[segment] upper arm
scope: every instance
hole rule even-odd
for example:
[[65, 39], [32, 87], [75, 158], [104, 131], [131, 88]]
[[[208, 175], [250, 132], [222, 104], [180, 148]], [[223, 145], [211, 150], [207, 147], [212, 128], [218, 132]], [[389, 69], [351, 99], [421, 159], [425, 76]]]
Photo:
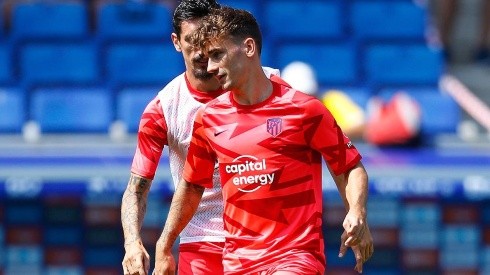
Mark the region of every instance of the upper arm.
[[353, 144], [338, 125], [332, 115], [324, 105], [318, 99], [312, 99], [305, 103], [305, 122], [304, 126], [306, 127], [305, 136], [311, 147], [321, 153], [334, 175], [340, 175], [346, 172], [355, 166], [361, 158], [359, 153]]

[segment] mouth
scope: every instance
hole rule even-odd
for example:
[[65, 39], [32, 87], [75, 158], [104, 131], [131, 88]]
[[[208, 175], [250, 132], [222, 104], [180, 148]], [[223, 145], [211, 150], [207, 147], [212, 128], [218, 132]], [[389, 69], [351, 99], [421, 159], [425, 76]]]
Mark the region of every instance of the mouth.
[[194, 63], [199, 65], [200, 66], [207, 66], [208, 62], [208, 60], [206, 59], [196, 59], [195, 58]]

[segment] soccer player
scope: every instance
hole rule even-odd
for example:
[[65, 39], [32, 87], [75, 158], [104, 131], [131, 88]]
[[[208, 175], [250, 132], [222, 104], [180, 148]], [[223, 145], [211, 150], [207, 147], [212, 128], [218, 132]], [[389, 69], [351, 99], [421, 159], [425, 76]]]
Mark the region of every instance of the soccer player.
[[[201, 17], [207, 14], [211, 8], [220, 7], [214, 0], [182, 0], [175, 10], [173, 17], [173, 31], [171, 38], [176, 50], [183, 53], [186, 71], [168, 83], [158, 95], [147, 105], [141, 118], [135, 154], [127, 187], [123, 195], [121, 207], [121, 220], [124, 233], [124, 246], [126, 252], [122, 263], [124, 274], [149, 274], [150, 258], [141, 240], [140, 232], [146, 210], [147, 198], [164, 146], [168, 146], [169, 152], [170, 168], [174, 184], [177, 184], [181, 176], [191, 136], [193, 123], [196, 111], [205, 103], [223, 93], [219, 82], [207, 70], [207, 59], [200, 50], [195, 49], [186, 41], [186, 37], [196, 28]], [[222, 262], [222, 254], [224, 238], [223, 219], [222, 221], [223, 206], [220, 183], [216, 172], [214, 183], [204, 194], [195, 216], [181, 234], [179, 249], [179, 274], [221, 274], [223, 269]], [[268, 68], [264, 68], [268, 74], [279, 72]], [[155, 258], [157, 258], [161, 250], [157, 249]]]
[[361, 162], [361, 156], [352, 143], [343, 133], [330, 113], [318, 99], [293, 89], [278, 77], [267, 78], [261, 69], [260, 56], [262, 39], [259, 27], [254, 17], [246, 11], [224, 7], [203, 18], [201, 24], [188, 40], [209, 57], [207, 71], [213, 74], [227, 92], [200, 109], [196, 115], [191, 142], [182, 178], [174, 195], [164, 230], [158, 242], [165, 255], [156, 274], [172, 274], [173, 258], [171, 248], [179, 233], [191, 218], [198, 206], [205, 188], [211, 187], [217, 160], [219, 168], [224, 202], [224, 219], [226, 234], [223, 262], [225, 274], [324, 274], [325, 268], [324, 243], [322, 233], [322, 157], [326, 161], [348, 210], [343, 225], [345, 231], [342, 237], [344, 249], [348, 246], [352, 247], [356, 256], [356, 270], [362, 273], [362, 265], [373, 253], [373, 241], [368, 227], [366, 206], [368, 185], [367, 174]]

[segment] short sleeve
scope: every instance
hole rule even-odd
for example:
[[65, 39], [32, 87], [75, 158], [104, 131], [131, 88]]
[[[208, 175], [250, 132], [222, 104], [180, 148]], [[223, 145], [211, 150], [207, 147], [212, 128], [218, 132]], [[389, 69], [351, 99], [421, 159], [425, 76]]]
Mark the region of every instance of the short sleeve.
[[311, 97], [304, 105], [304, 119], [305, 139], [313, 149], [319, 151], [336, 176], [344, 173], [356, 165], [361, 160], [361, 155], [347, 136], [343, 132], [328, 109], [318, 99]]
[[161, 156], [164, 147], [167, 143], [167, 127], [159, 99], [156, 96], [146, 107], [141, 117], [137, 137], [137, 146], [131, 168], [131, 172], [140, 176], [150, 179], [154, 178]]

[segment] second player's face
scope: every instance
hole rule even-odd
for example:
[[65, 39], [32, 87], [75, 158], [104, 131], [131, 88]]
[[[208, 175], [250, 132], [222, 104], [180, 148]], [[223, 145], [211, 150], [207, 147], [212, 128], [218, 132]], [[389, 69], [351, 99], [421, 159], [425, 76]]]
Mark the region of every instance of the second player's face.
[[208, 73], [207, 68], [208, 62], [208, 58], [203, 55], [202, 51], [195, 48], [189, 43], [186, 41], [186, 37], [187, 37], [198, 27], [199, 23], [196, 19], [195, 21], [183, 21], [181, 27], [181, 34], [180, 38], [178, 42], [182, 53], [187, 70], [191, 71], [195, 78], [203, 80], [207, 80], [212, 78], [212, 74]]

